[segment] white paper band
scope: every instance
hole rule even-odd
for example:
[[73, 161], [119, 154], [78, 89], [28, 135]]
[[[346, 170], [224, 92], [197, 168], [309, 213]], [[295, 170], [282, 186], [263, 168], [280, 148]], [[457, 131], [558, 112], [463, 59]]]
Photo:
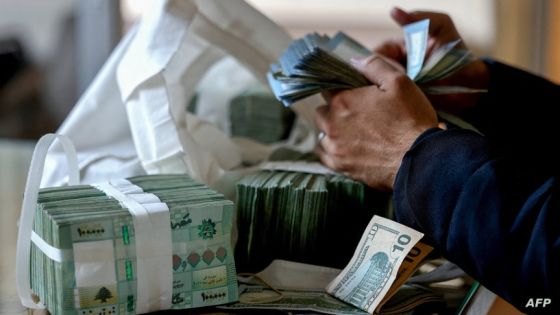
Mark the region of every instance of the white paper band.
[[30, 285], [30, 256], [32, 231], [38, 194], [46, 157], [49, 149], [57, 138], [62, 145], [67, 160], [68, 168], [69, 184], [74, 185], [79, 184], [79, 172], [76, 152], [74, 147], [69, 138], [63, 135], [53, 134], [45, 134], [38, 142], [33, 153], [26, 183], [19, 224], [16, 259], [16, 284], [18, 292], [22, 305], [29, 308], [40, 309], [45, 308], [44, 304], [35, 302], [32, 296], [32, 291]]
[[[118, 201], [131, 213], [133, 220], [136, 249], [137, 282], [136, 313], [146, 313], [161, 310], [170, 309], [172, 304], [172, 246], [169, 209], [166, 204], [161, 202], [157, 196], [143, 192], [141, 188], [125, 180], [119, 180], [112, 182], [92, 185]], [[138, 200], [150, 202], [142, 204]]]
[[48, 257], [52, 260], [58, 262], [71, 261], [73, 256], [72, 250], [63, 250], [52, 246], [42, 239], [39, 235], [32, 231], [31, 240], [37, 247], [40, 250]]

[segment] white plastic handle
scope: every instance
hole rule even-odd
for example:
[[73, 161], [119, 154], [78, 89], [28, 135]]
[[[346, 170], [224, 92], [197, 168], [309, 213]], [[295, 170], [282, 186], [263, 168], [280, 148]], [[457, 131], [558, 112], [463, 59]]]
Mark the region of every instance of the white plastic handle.
[[74, 147], [69, 138], [63, 135], [55, 134], [45, 134], [38, 142], [34, 150], [28, 174], [20, 217], [17, 243], [16, 264], [16, 283], [18, 292], [22, 305], [28, 308], [41, 309], [45, 308], [44, 304], [35, 302], [32, 297], [32, 291], [30, 285], [30, 257], [32, 229], [39, 190], [44, 168], [45, 160], [49, 149], [57, 138], [61, 143], [67, 159], [69, 179], [69, 185], [76, 185], [80, 183], [77, 155]]

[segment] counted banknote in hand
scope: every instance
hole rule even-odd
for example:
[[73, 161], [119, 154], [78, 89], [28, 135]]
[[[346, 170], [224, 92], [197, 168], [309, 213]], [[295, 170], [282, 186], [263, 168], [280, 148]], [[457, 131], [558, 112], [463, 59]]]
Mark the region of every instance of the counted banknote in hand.
[[[312, 33], [294, 41], [283, 53], [276, 64], [271, 65], [268, 75], [269, 84], [274, 94], [285, 106], [289, 106], [298, 101], [311, 95], [327, 90], [356, 88], [372, 84], [350, 64], [350, 58], [370, 56], [372, 52], [345, 33], [339, 32], [333, 37]], [[406, 72], [409, 78], [416, 82], [426, 93], [435, 94], [464, 93], [472, 93], [485, 92], [485, 90], [475, 89], [458, 86], [439, 86], [427, 85], [448, 76], [474, 60], [472, 53], [468, 50], [459, 48], [460, 39], [447, 43], [433, 52], [429, 58], [425, 60], [428, 43], [429, 20], [425, 19], [411, 24], [405, 25], [403, 29], [407, 54], [407, 63]]]
[[[423, 234], [401, 224], [379, 216], [374, 216], [366, 229], [350, 262], [344, 269], [326, 288], [327, 292], [332, 295], [371, 314], [378, 309], [381, 303], [386, 301], [385, 296], [394, 292], [393, 283], [402, 284], [403, 280], [394, 281], [399, 277], [399, 270], [404, 261], [409, 253], [423, 236]], [[409, 265], [408, 269], [414, 269], [419, 263], [432, 249], [428, 245], [416, 248], [417, 252], [412, 258], [413, 266]], [[412, 272], [406, 272], [408, 277]]]

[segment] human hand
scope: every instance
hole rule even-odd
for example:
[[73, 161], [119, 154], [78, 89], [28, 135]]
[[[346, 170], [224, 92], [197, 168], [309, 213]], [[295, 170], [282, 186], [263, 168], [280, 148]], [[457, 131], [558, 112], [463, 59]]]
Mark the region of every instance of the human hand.
[[438, 126], [437, 117], [435, 111], [420, 89], [404, 73], [380, 56], [375, 55], [355, 62], [354, 66], [374, 85], [327, 94], [329, 105], [318, 107], [315, 117], [316, 124], [325, 134], [318, 145], [317, 152], [322, 162], [327, 166], [348, 176], [361, 181], [372, 187], [383, 190], [391, 190], [398, 170], [405, 154], [420, 134], [429, 129]]
[[[448, 15], [441, 13], [420, 11], [416, 11], [408, 13], [399, 8], [393, 8], [391, 12], [391, 17], [401, 26], [424, 19], [430, 19], [428, 46], [426, 52], [426, 60], [440, 47], [450, 42], [461, 38], [451, 19]], [[476, 60], [460, 69], [452, 75], [437, 82], [433, 85], [456, 86], [463, 86], [478, 89], [488, 89], [489, 76], [487, 66], [480, 60]], [[460, 94], [428, 95], [428, 97], [435, 108], [440, 109], [453, 114], [458, 114], [467, 109], [476, 106], [480, 97], [480, 93], [458, 93]], [[376, 52], [398, 62], [404, 66], [406, 63], [406, 58], [407, 54], [405, 44], [403, 39], [397, 40], [388, 40], [373, 50]], [[468, 49], [462, 40], [456, 47], [462, 49]]]

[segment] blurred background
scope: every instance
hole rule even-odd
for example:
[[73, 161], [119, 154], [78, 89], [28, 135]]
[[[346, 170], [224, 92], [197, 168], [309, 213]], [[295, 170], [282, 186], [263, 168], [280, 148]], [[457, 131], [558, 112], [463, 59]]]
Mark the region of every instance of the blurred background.
[[[0, 314], [17, 313], [13, 284], [14, 271], [13, 259], [16, 231], [16, 225], [26, 172], [35, 140], [45, 133], [55, 131], [92, 80], [122, 36], [142, 15], [155, 0], [0, 0], [0, 240], [4, 246], [8, 246], [0, 263]], [[408, 10], [418, 9], [442, 11], [450, 14], [468, 45], [478, 55], [492, 57], [542, 75], [560, 83], [560, 44], [556, 39], [560, 38], [560, 0], [364, 0], [246, 0], [285, 28], [295, 37], [314, 31], [331, 34], [341, 30], [372, 48], [385, 39], [400, 36], [401, 31], [388, 15], [391, 8], [396, 5]]]
[[[99, 0], [1, 0], [0, 5], [0, 119], [0, 138], [35, 139], [43, 133], [56, 130], [122, 36], [133, 23], [138, 20], [153, 0], [123, 0], [119, 1]], [[560, 80], [560, 45], [554, 40], [560, 33], [560, 0], [539, 0], [535, 1], [517, 0], [411, 0], [405, 1], [379, 0], [247, 0], [295, 36], [300, 36], [312, 30], [332, 34], [339, 30], [343, 30], [369, 47], [373, 47], [386, 38], [400, 36], [400, 31], [387, 14], [394, 4], [407, 9], [435, 10], [450, 13], [469, 47], [479, 55], [488, 55], [546, 76], [556, 81]]]

